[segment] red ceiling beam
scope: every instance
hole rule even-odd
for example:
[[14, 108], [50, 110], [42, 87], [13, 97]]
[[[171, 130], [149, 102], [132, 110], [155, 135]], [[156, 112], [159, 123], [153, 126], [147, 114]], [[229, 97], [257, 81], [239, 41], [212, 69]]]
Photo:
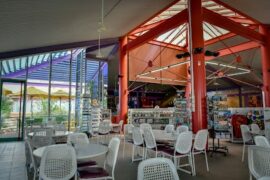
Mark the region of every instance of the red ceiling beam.
[[[205, 46], [207, 46], [218, 42], [224, 40], [228, 39], [232, 37], [237, 36], [235, 33], [230, 33], [232, 32], [228, 33], [227, 33], [216, 37], [212, 39], [210, 39], [206, 41], [205, 42]], [[257, 25], [252, 25], [247, 27], [249, 27], [249, 28], [254, 30], [254, 29], [258, 28]]]
[[151, 20], [163, 12], [167, 10], [172, 6], [179, 2], [179, 0], [175, 0], [169, 4], [165, 7], [153, 15], [149, 18], [145, 20], [145, 21], [141, 23], [129, 32], [128, 31], [127, 35], [134, 31], [138, 28], [139, 28], [149, 21]]
[[[186, 48], [184, 48], [180, 46], [168, 43], [155, 40], [151, 40], [146, 43], [148, 43], [154, 45], [156, 45], [172, 49], [182, 51], [186, 51]], [[128, 36], [130, 37], [128, 38], [133, 40], [137, 38], [134, 36]]]
[[253, 25], [256, 24], [252, 21], [248, 19], [235, 17], [227, 17], [230, 19], [238, 23], [245, 24]]
[[265, 40], [264, 36], [259, 33], [244, 26], [225, 17], [220, 15], [220, 14], [213, 12], [205, 8], [203, 8], [203, 10], [204, 20], [208, 22], [209, 23], [227, 30], [233, 33], [237, 34], [254, 41], [258, 42], [262, 44], [266, 41]]
[[221, 5], [226, 8], [231, 10], [232, 11], [233, 11], [238, 14], [244, 17], [246, 17], [246, 18], [251, 20], [257, 24], [261, 24], [259, 21], [247, 15], [240, 11], [235, 8], [234, 8], [229, 5], [225, 3], [220, 0], [212, 0], [215, 2], [220, 5]]
[[153, 28], [141, 36], [130, 42], [126, 45], [126, 49], [129, 50], [130, 50], [134, 49], [143, 44], [166, 32], [179, 26], [184, 23], [188, 21], [188, 12], [186, 8], [185, 10], [184, 10], [172, 17], [166, 20], [154, 28]]
[[160, 24], [164, 21], [166, 20], [162, 20], [151, 24], [145, 25], [138, 28], [131, 32], [130, 33], [129, 35], [133, 35], [139, 33], [149, 30], [155, 27]]
[[[250, 42], [246, 42], [235, 46], [233, 46], [229, 48], [222, 49], [218, 51], [221, 54], [217, 57], [221, 57], [233, 54], [233, 53], [237, 53], [248, 50], [256, 48], [259, 48], [260, 46], [260, 44], [253, 41], [248, 41]], [[211, 60], [215, 59], [215, 57], [211, 57], [207, 56], [206, 55], [205, 60]]]

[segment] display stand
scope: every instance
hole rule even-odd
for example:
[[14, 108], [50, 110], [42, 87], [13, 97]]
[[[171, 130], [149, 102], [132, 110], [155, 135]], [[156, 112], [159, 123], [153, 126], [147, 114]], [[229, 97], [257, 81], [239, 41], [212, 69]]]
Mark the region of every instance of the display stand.
[[90, 123], [93, 134], [94, 133], [98, 132], [99, 124], [101, 120], [101, 115], [102, 117], [101, 113], [101, 109], [97, 107], [93, 108], [91, 110], [91, 123]]
[[102, 120], [107, 120], [111, 122], [112, 115], [111, 114], [111, 109], [102, 109], [101, 111], [101, 115], [102, 119], [101, 117]]
[[182, 93], [181, 91], [177, 91], [177, 95], [175, 99], [174, 100], [174, 106], [175, 108], [174, 115], [176, 126], [181, 125], [185, 125], [189, 127], [191, 130], [191, 112], [188, 107], [188, 103], [186, 98], [185, 98], [180, 94]]
[[141, 123], [147, 123], [151, 124], [152, 128], [155, 129], [162, 129], [168, 124], [174, 124], [175, 126], [174, 115], [174, 108], [143, 108], [139, 109], [129, 109], [128, 112], [128, 123], [133, 124], [133, 125], [138, 127]]
[[84, 94], [80, 97], [82, 97], [82, 121], [80, 127], [80, 131], [84, 132], [88, 132], [90, 131], [91, 133], [91, 127], [89, 127], [89, 123], [91, 120], [91, 95], [89, 94]]
[[[230, 112], [228, 109], [226, 99], [227, 97], [223, 95], [224, 96], [219, 96], [215, 95], [208, 99], [208, 118], [210, 121], [211, 128], [209, 129], [210, 135], [212, 139], [212, 147], [209, 147], [210, 151], [212, 151], [211, 156], [215, 153], [222, 153], [227, 156], [228, 150], [227, 146], [221, 146], [220, 143], [220, 139], [230, 138], [229, 124]], [[217, 138], [217, 144], [214, 143]]]

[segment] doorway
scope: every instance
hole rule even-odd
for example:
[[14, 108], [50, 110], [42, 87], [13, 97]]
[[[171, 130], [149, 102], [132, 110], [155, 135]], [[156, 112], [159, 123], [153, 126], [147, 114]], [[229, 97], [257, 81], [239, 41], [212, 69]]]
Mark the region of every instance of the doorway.
[[26, 93], [26, 81], [24, 80], [12, 79], [1, 79], [0, 84], [0, 137], [0, 141], [12, 141], [23, 140], [24, 134], [24, 127], [25, 115]]

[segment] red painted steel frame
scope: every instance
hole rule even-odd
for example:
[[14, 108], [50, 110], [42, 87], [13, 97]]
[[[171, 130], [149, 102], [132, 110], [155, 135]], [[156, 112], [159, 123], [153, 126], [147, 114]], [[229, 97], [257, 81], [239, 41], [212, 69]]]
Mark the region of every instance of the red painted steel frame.
[[[236, 53], [252, 49], [257, 48], [261, 47], [259, 46], [261, 45], [257, 43], [252, 41], [248, 41], [250, 42], [246, 42], [235, 46], [233, 46], [229, 48], [222, 49], [218, 51], [221, 54], [217, 57], [221, 57], [232, 54], [232, 53]], [[204, 60], [211, 60], [215, 59], [215, 57], [211, 57], [209, 56]]]
[[186, 22], [187, 22], [188, 17], [188, 13], [186, 9], [184, 10], [172, 17], [168, 19], [159, 25], [152, 29], [147, 32], [141, 36], [132, 41], [127, 44], [127, 48], [126, 49], [130, 51], [130, 50], [134, 49], [158, 36], [170, 30], [175, 28], [180, 25]]
[[[195, 110], [192, 114], [192, 129], [194, 133], [201, 129], [206, 129], [207, 127], [206, 101], [206, 79], [205, 62], [203, 53], [197, 54], [191, 53], [193, 72], [193, 86], [195, 106]], [[201, 0], [189, 0], [189, 20], [192, 22], [189, 22], [190, 38], [190, 52], [193, 52], [194, 48], [204, 48], [203, 29], [203, 16], [202, 5]]]
[[211, 11], [205, 8], [203, 8], [203, 10], [204, 20], [211, 24], [222, 28], [227, 30], [231, 32], [239, 35], [249, 39], [260, 43], [263, 44], [265, 40], [264, 36], [257, 32], [251, 29], [233, 21], [227, 18], [222, 16], [217, 13]]
[[266, 37], [266, 42], [265, 44], [261, 46], [261, 61], [262, 65], [263, 81], [263, 85], [264, 83], [263, 89], [265, 97], [265, 105], [266, 107], [270, 107], [270, 33], [266, 26], [261, 25], [259, 28], [260, 33], [264, 34], [267, 38]]
[[127, 43], [127, 37], [125, 36], [120, 39], [120, 53], [119, 72], [119, 100], [120, 116], [120, 120], [124, 120], [125, 125], [127, 120], [128, 104], [128, 63], [127, 52], [125, 48], [125, 47]]

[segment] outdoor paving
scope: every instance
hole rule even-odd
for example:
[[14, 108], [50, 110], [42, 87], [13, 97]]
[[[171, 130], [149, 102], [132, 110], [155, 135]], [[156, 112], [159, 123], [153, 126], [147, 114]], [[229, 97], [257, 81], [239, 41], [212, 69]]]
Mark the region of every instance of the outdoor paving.
[[25, 157], [24, 142], [10, 142], [6, 143], [0, 143], [0, 180], [26, 180], [27, 178], [25, 164]]

